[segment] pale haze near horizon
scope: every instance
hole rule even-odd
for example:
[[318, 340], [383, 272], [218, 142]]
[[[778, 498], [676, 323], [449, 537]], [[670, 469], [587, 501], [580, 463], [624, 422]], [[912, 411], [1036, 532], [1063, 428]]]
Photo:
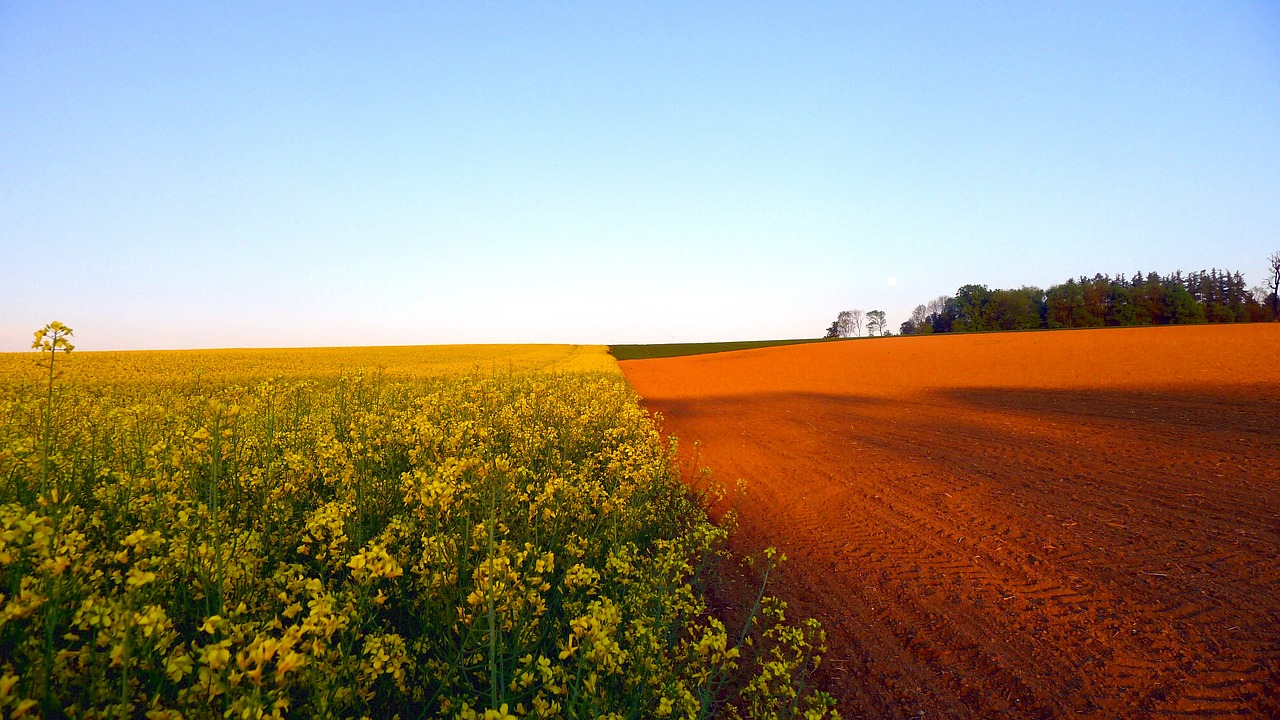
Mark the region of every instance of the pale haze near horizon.
[[844, 309], [885, 309], [894, 330], [915, 305], [968, 284], [1045, 287], [1082, 275], [1227, 268], [1261, 284], [1269, 254], [1280, 249], [1280, 11], [1274, 3], [864, 4], [395, 5], [391, 6], [10, 2], [0, 6], [0, 351], [26, 351], [33, 331], [55, 318], [73, 327], [80, 350], [518, 342], [629, 343], [816, 337]]

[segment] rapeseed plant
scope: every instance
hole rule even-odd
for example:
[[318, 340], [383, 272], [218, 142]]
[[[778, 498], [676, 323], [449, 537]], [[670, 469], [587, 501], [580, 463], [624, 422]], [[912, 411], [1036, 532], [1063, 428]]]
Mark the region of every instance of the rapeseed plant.
[[322, 352], [310, 371], [251, 374], [236, 354], [203, 353], [168, 364], [162, 354], [147, 354], [148, 374], [138, 373], [134, 357], [82, 355], [55, 389], [54, 358], [71, 350], [69, 328], [52, 322], [36, 338], [50, 369], [43, 386], [14, 373], [0, 383], [0, 713], [6, 716], [135, 717], [592, 717], [825, 716], [830, 700], [803, 687], [821, 649], [821, 630], [786, 621], [781, 604], [765, 598], [744, 636], [731, 635], [710, 613], [696, 587], [722, 555], [727, 530], [706, 520], [704, 495], [693, 495], [679, 479], [671, 451], [617, 370], [558, 372], [586, 354], [572, 353], [538, 364], [525, 355], [516, 372], [313, 371], [328, 362]]

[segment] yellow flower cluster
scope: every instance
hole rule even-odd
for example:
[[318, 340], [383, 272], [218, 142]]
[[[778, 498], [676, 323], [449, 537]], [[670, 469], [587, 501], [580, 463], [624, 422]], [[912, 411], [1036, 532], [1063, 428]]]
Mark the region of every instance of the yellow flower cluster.
[[[677, 479], [671, 454], [617, 370], [577, 349], [535, 362], [535, 353], [482, 372], [318, 372], [334, 360], [322, 353], [303, 372], [281, 372], [279, 359], [256, 376], [239, 356], [215, 353], [61, 358], [71, 347], [51, 343], [63, 380], [15, 371], [0, 382], [0, 716], [203, 718], [439, 716], [465, 718], [696, 716], [754, 714], [774, 699], [797, 714], [829, 715], [828, 698], [795, 690], [815, 664], [821, 631], [784, 624], [775, 603], [737, 643], [711, 615], [697, 590], [700, 570], [717, 562], [726, 533]], [[581, 366], [609, 371], [549, 372]]]

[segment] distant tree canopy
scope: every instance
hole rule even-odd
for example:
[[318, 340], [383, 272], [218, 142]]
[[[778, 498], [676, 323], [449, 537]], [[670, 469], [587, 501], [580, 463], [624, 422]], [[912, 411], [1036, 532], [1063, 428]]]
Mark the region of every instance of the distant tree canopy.
[[860, 336], [863, 320], [863, 312], [859, 310], [848, 310], [839, 312], [837, 318], [828, 329], [825, 338], [847, 338]]
[[1029, 286], [1013, 289], [990, 289], [983, 285], [964, 285], [951, 297], [943, 296], [918, 307], [901, 326], [902, 334], [921, 334], [951, 332], [1207, 323], [1255, 322], [1274, 320], [1280, 308], [1280, 252], [1273, 259], [1273, 274], [1266, 286], [1250, 291], [1241, 274], [1216, 269], [1185, 274], [1180, 271], [1164, 276], [1154, 273], [1110, 276], [1098, 274], [1090, 278], [1082, 276], [1045, 290]]

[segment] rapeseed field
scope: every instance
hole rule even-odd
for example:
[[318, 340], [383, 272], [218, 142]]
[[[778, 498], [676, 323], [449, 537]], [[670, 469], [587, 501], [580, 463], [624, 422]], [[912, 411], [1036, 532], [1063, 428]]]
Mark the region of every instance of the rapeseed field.
[[672, 453], [603, 347], [525, 346], [71, 354], [70, 329], [55, 323], [36, 333], [36, 353], [0, 355], [0, 710], [5, 717], [155, 718], [368, 717], [520, 718], [525, 717], [821, 717], [834, 715], [830, 698], [805, 688], [822, 647], [817, 624], [787, 621], [784, 603], [761, 596], [745, 627], [728, 629], [711, 615], [698, 589], [722, 558], [726, 529], [706, 520], [705, 499], [679, 481]]
[[[64, 384], [92, 383], [116, 385], [131, 382], [154, 384], [249, 383], [271, 378], [306, 379], [330, 378], [357, 371], [405, 380], [478, 373], [581, 372], [588, 371], [617, 372], [617, 365], [605, 346], [532, 344], [528, 345], [466, 345], [145, 351], [121, 351], [80, 354], [61, 371]], [[0, 353], [0, 379], [31, 378], [32, 356], [20, 353]]]

